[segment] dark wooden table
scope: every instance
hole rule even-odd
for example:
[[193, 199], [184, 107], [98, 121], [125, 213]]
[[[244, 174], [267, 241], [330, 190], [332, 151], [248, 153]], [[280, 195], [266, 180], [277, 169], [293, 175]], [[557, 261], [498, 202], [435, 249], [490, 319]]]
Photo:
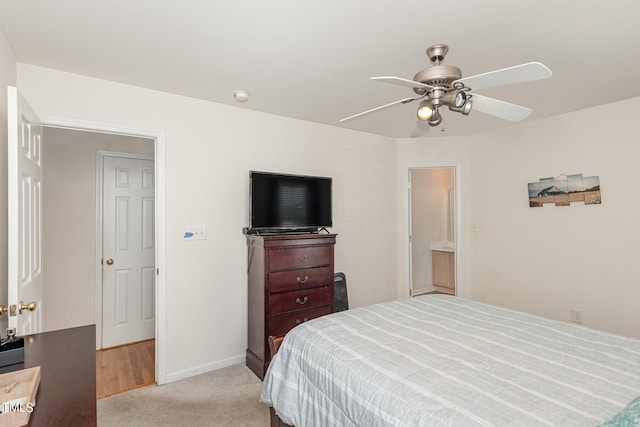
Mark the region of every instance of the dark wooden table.
[[79, 327], [25, 336], [25, 359], [23, 363], [0, 368], [0, 373], [4, 373], [37, 366], [41, 366], [41, 380], [36, 398], [36, 404], [30, 418], [29, 426], [78, 426], [89, 427], [97, 425], [96, 398], [96, 349], [95, 324]]

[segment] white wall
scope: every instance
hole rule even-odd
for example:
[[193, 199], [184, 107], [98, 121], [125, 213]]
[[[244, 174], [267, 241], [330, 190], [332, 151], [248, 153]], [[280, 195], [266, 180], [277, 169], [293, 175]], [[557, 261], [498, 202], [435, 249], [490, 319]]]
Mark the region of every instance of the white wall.
[[[241, 227], [248, 226], [248, 170], [260, 170], [334, 177], [334, 232], [338, 233], [336, 252], [336, 270], [346, 272], [351, 306], [358, 306], [395, 299], [396, 270], [395, 147], [392, 139], [262, 113], [18, 63], [18, 86], [35, 111], [42, 116], [111, 124], [120, 126], [164, 131], [166, 140], [167, 264], [165, 270], [167, 285], [167, 372], [169, 381], [243, 358], [246, 347], [247, 309], [246, 246]], [[205, 241], [185, 242], [182, 238], [185, 226], [207, 225], [209, 238]]]
[[43, 313], [43, 330], [55, 330], [95, 323], [94, 310], [95, 305], [94, 292], [96, 231], [96, 150], [120, 151], [153, 154], [153, 140], [92, 132], [45, 127], [43, 150], [43, 211], [43, 272], [45, 309]]
[[[7, 86], [16, 86], [16, 62], [12, 51], [3, 34], [0, 30], [0, 305], [8, 306], [7, 297], [8, 290], [7, 285], [8, 276], [7, 265], [7, 249], [8, 245], [7, 236], [7, 217], [8, 213], [7, 198], [7, 96]], [[4, 337], [4, 332], [7, 328], [7, 320], [8, 314], [0, 316], [0, 331]]]
[[[470, 138], [474, 161], [473, 190], [473, 220], [480, 224], [480, 232], [474, 233], [473, 294], [474, 299], [505, 305], [556, 319], [570, 320], [570, 309], [582, 310], [585, 325], [640, 338], [640, 271], [637, 267], [640, 250], [640, 224], [637, 220], [640, 209], [639, 185], [640, 181], [640, 148], [637, 126], [640, 98], [630, 100], [529, 123]], [[567, 207], [546, 206], [539, 208], [528, 207], [527, 183], [537, 181], [541, 178], [576, 173], [586, 176], [599, 176], [602, 193], [602, 205], [574, 203]]]

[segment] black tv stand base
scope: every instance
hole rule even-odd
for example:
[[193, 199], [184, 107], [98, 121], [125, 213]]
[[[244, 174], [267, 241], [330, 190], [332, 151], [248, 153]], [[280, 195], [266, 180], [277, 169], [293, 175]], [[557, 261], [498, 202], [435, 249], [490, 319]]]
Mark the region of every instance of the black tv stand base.
[[[244, 228], [243, 230], [244, 234], [251, 235], [259, 235], [263, 236], [274, 235], [280, 235], [303, 234], [318, 234], [319, 231], [317, 227], [303, 227], [305, 228], [283, 229], [254, 229]], [[326, 228], [322, 228], [327, 232]]]

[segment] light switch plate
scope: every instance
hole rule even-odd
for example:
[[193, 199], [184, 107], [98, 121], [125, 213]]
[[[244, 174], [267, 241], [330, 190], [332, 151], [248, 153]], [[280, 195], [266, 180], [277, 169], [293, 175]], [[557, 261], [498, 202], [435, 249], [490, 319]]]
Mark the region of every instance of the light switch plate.
[[190, 226], [185, 228], [186, 229], [182, 237], [186, 240], [207, 240], [207, 231], [206, 226]]

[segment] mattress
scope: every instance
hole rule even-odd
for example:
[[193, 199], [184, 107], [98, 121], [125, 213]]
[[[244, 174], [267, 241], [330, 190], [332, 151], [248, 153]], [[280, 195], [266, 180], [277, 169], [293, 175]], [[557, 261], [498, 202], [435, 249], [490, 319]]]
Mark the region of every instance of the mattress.
[[409, 299], [353, 309], [311, 320], [296, 327], [288, 333], [266, 372], [260, 400], [273, 408], [284, 422], [300, 427], [321, 426], [598, 426], [624, 410], [640, 393], [640, 340], [618, 336], [569, 323], [556, 321], [448, 295], [427, 295]]

